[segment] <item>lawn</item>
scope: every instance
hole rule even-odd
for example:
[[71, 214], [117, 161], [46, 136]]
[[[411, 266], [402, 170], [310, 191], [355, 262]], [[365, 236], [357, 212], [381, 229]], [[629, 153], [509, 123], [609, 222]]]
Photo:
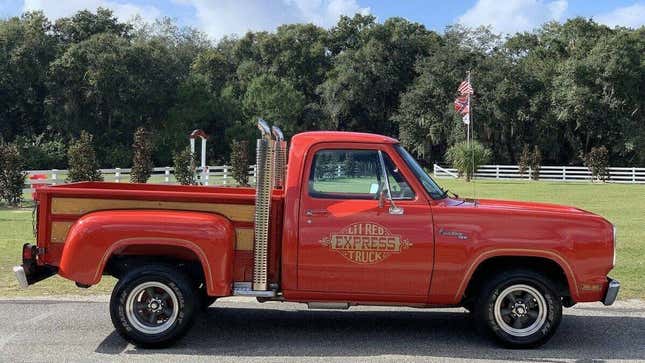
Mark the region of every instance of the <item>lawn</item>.
[[[637, 298], [645, 299], [645, 247], [645, 185], [572, 183], [509, 181], [477, 181], [471, 184], [460, 180], [438, 179], [439, 184], [464, 197], [491, 198], [550, 202], [571, 205], [600, 214], [616, 225], [618, 233], [618, 248], [617, 265], [611, 275], [621, 281], [622, 285], [620, 299]], [[19, 261], [22, 242], [33, 241], [31, 229], [31, 209], [0, 209], [0, 296], [78, 294], [76, 295], [108, 293], [115, 280], [105, 277], [101, 284], [86, 290], [76, 288], [72, 282], [55, 277], [30, 287], [26, 292], [19, 290], [11, 269]]]

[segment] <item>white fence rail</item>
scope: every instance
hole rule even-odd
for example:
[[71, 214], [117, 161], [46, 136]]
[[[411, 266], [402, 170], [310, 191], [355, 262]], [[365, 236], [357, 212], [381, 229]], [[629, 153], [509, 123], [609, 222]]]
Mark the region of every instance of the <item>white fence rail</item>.
[[[579, 182], [589, 182], [593, 180], [593, 176], [587, 167], [579, 166], [541, 166], [538, 179], [548, 181]], [[531, 169], [520, 175], [518, 165], [481, 165], [475, 174], [475, 178], [486, 179], [503, 179], [530, 180]], [[645, 184], [645, 168], [633, 167], [608, 167], [609, 175], [607, 182], [616, 183], [634, 183]], [[434, 163], [433, 172], [434, 176], [438, 178], [457, 178], [457, 170], [453, 168], [442, 167]]]
[[[31, 192], [40, 185], [54, 185], [66, 183], [68, 170], [63, 170], [54, 169], [50, 170], [32, 170], [26, 171], [27, 175], [23, 192], [27, 193]], [[207, 166], [204, 173], [201, 168], [197, 168], [197, 174], [198, 180], [202, 185], [219, 186], [237, 185], [237, 182], [233, 179], [232, 167], [227, 165], [221, 166]], [[174, 176], [174, 168], [170, 167], [158, 167], [153, 169], [153, 173], [148, 182], [160, 184], [178, 184]], [[127, 168], [115, 168], [113, 169], [100, 169], [102, 175], [105, 181], [114, 182], [130, 182], [130, 175], [131, 169]], [[251, 165], [248, 172], [250, 184], [255, 184], [256, 172], [255, 165]]]
[[[577, 166], [541, 166], [540, 171], [540, 180], [551, 181], [577, 182], [592, 181], [592, 175], [588, 168]], [[24, 193], [31, 192], [40, 185], [51, 185], [62, 184], [66, 182], [68, 171], [64, 170], [50, 169], [52, 170], [30, 170], [26, 179]], [[483, 165], [477, 171], [476, 178], [485, 179], [504, 179], [529, 180], [530, 170], [523, 174], [519, 173], [518, 165]], [[204, 174], [199, 167], [197, 171], [199, 182], [204, 185], [219, 186], [236, 185], [230, 166], [224, 165], [220, 166], [208, 166]], [[609, 167], [610, 176], [607, 181], [614, 183], [634, 183], [645, 184], [645, 168], [631, 167]], [[176, 184], [177, 182], [174, 176], [174, 169], [170, 167], [158, 167], [153, 169], [153, 173], [148, 183], [171, 184]], [[118, 182], [130, 182], [130, 168], [116, 168], [112, 169], [100, 169], [105, 181]], [[436, 178], [458, 178], [458, 171], [453, 168], [443, 167], [434, 163], [433, 173]], [[249, 169], [249, 184], [254, 185], [256, 173], [254, 164]]]

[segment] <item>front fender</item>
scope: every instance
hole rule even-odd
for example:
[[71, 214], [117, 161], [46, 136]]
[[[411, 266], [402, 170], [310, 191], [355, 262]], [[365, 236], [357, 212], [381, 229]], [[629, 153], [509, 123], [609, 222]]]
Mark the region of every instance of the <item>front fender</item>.
[[171, 246], [189, 251], [201, 262], [208, 294], [214, 296], [229, 296], [232, 281], [235, 234], [235, 230], [231, 221], [224, 217], [216, 214], [183, 211], [151, 210], [113, 210], [89, 213], [77, 220], [71, 228], [66, 239], [59, 268], [59, 275], [82, 284], [91, 285], [99, 282], [106, 264], [110, 257], [123, 251], [127, 248], [135, 247], [138, 255], [166, 256], [166, 250], [161, 246]]

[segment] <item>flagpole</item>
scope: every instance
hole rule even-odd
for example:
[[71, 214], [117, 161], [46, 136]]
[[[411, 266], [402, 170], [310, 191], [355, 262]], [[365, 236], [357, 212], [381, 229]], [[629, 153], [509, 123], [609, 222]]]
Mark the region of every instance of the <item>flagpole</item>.
[[[471, 138], [470, 134], [470, 130], [472, 121], [472, 111], [471, 98], [471, 94], [469, 91], [468, 96], [468, 121], [469, 121], [467, 125], [467, 144], [469, 147], [470, 143], [470, 138]], [[468, 70], [467, 73], [467, 80], [468, 84], [472, 84], [470, 82], [470, 70]]]
[[[475, 128], [473, 125], [473, 109], [472, 92], [468, 92], [468, 126], [469, 130], [472, 126], [472, 132], [470, 136], [471, 140], [474, 138], [475, 134]], [[468, 84], [472, 87], [473, 83], [470, 83], [470, 68], [468, 71]]]

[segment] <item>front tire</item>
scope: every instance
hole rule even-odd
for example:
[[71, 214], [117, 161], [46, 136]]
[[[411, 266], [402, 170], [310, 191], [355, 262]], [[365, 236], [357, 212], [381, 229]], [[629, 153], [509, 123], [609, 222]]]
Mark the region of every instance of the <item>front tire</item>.
[[113, 324], [118, 333], [125, 339], [138, 346], [143, 347], [157, 348], [169, 346], [186, 334], [192, 323], [198, 307], [198, 300], [189, 278], [184, 274], [169, 266], [163, 265], [146, 265], [129, 272], [118, 282], [113, 291], [110, 302], [110, 313]]
[[511, 348], [532, 348], [541, 346], [552, 337], [560, 323], [562, 315], [562, 305], [560, 297], [555, 293], [556, 289], [551, 281], [539, 274], [529, 270], [514, 270], [498, 274], [482, 287], [473, 307], [474, 317], [480, 329], [492, 335], [502, 345]]

